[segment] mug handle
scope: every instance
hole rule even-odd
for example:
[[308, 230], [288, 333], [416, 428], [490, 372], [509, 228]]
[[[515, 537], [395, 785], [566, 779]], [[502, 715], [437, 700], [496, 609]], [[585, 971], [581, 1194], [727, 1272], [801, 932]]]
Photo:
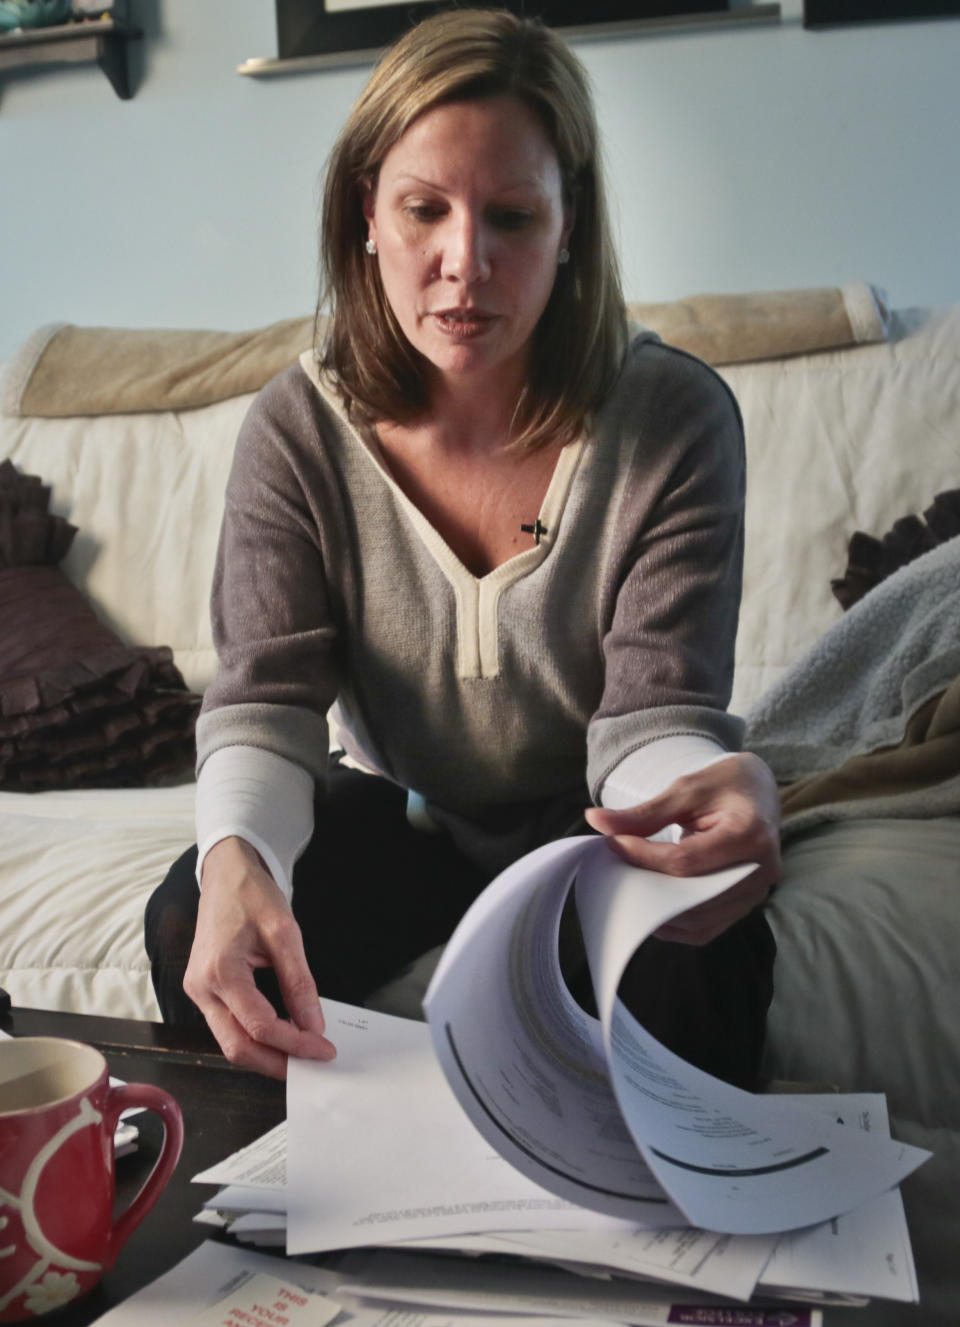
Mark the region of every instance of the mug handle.
[[164, 1126], [164, 1135], [159, 1156], [141, 1189], [122, 1214], [115, 1220], [111, 1232], [103, 1270], [108, 1271], [113, 1265], [124, 1244], [153, 1207], [165, 1188], [179, 1160], [184, 1138], [183, 1118], [179, 1105], [172, 1095], [153, 1085], [135, 1083], [110, 1086], [105, 1114], [111, 1139], [122, 1111], [137, 1106], [154, 1111], [161, 1116]]

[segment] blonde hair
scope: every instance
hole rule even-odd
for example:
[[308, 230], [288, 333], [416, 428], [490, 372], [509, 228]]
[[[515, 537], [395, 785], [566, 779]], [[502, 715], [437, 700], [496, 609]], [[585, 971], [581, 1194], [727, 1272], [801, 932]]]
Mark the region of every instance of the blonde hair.
[[573, 440], [611, 385], [620, 367], [626, 340], [625, 312], [603, 190], [595, 115], [585, 70], [562, 40], [538, 21], [520, 18], [507, 11], [470, 9], [442, 12], [421, 22], [386, 51], [351, 111], [331, 155], [326, 176], [321, 225], [322, 292], [317, 314], [327, 304], [332, 318], [317, 357], [337, 378], [350, 412], [366, 421], [407, 422], [422, 414], [429, 406], [424, 361], [404, 336], [385, 297], [377, 266], [365, 253], [364, 192], [376, 178], [383, 159], [417, 117], [439, 104], [511, 94], [524, 99], [539, 115], [558, 157], [566, 203], [575, 212], [569, 263], [559, 268], [553, 291], [533, 337], [529, 378], [514, 415], [514, 446], [528, 451], [549, 442]]

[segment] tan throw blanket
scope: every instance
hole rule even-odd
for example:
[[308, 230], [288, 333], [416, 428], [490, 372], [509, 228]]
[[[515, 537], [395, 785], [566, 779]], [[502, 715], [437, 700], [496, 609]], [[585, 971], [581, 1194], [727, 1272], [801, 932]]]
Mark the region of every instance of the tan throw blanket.
[[766, 759], [780, 784], [785, 837], [821, 821], [882, 816], [917, 818], [960, 814], [960, 540], [957, 536], [896, 571], [851, 608], [776, 685], [764, 694], [746, 717], [745, 747]]
[[[62, 323], [42, 327], [22, 345], [9, 365], [3, 383], [0, 410], [9, 415], [54, 417], [193, 409], [259, 390], [271, 377], [294, 362], [313, 342], [313, 318], [299, 318], [240, 333], [200, 330], [142, 330], [78, 327]], [[872, 286], [860, 283], [837, 288], [736, 295], [703, 295], [668, 303], [627, 305], [628, 319], [656, 331], [664, 340], [717, 365], [813, 352], [886, 339], [887, 325], [883, 299]]]
[[[954, 796], [950, 804], [935, 802], [934, 815], [951, 808], [960, 810], [960, 792], [956, 788], [960, 767], [960, 681], [959, 677], [945, 690], [918, 707], [907, 719], [903, 738], [898, 745], [854, 757], [833, 770], [797, 781], [780, 789], [783, 819], [792, 821], [803, 812], [845, 804], [848, 813], [870, 814], [853, 803], [874, 803], [876, 799], [903, 799], [898, 803], [906, 808], [912, 800], [917, 815], [924, 804], [923, 791], [938, 788], [943, 792], [953, 784]], [[825, 814], [819, 819], [835, 819], [841, 817]]]
[[4, 380], [0, 408], [7, 415], [55, 417], [194, 409], [259, 390], [270, 378], [294, 362], [312, 342], [313, 319], [303, 318], [279, 322], [255, 331], [235, 333], [203, 330], [84, 328], [62, 323], [44, 326], [23, 344], [11, 361]]
[[853, 283], [838, 289], [814, 289], [734, 295], [700, 295], [667, 303], [627, 305], [628, 316], [657, 332], [664, 341], [692, 353], [713, 366], [777, 358], [882, 341], [887, 338], [887, 312], [882, 292], [864, 283]]

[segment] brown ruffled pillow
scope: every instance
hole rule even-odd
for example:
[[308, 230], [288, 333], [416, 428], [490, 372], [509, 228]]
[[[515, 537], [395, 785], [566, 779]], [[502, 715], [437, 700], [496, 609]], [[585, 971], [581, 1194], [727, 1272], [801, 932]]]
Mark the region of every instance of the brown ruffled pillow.
[[896, 521], [891, 529], [880, 540], [859, 530], [854, 533], [848, 547], [848, 563], [843, 577], [831, 581], [832, 591], [845, 611], [890, 574], [936, 546], [960, 534], [960, 489], [945, 491], [937, 495], [921, 517], [911, 514]]
[[188, 774], [194, 760], [194, 725], [201, 698], [188, 692], [168, 648], [127, 646], [98, 619], [89, 602], [56, 566], [68, 550], [77, 529], [48, 510], [50, 490], [37, 476], [21, 475], [8, 459], [0, 467], [0, 787], [9, 791], [36, 791], [48, 789], [141, 786]]

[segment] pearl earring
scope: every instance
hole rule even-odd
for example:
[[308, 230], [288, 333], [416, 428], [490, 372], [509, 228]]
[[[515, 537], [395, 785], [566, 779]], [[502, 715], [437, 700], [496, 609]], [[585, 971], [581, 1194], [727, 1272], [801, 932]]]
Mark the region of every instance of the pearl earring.
[[566, 248], [561, 248], [558, 253], [557, 260], [558, 265], [564, 265], [570, 262], [570, 251]]
[[367, 254], [372, 256], [378, 253], [376, 242], [372, 238], [368, 238], [365, 243], [365, 249]]

